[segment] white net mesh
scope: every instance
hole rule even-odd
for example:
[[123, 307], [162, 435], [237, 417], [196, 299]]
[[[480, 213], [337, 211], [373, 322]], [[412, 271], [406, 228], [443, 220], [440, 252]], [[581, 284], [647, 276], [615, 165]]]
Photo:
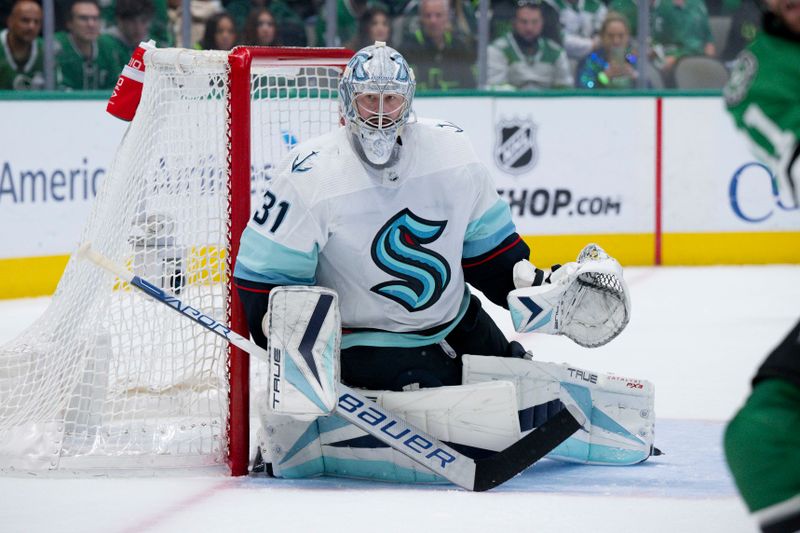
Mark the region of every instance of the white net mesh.
[[[227, 346], [222, 340], [165, 306], [135, 291], [98, 267], [72, 257], [46, 313], [14, 341], [0, 348], [0, 472], [109, 470], [179, 468], [225, 464], [226, 459], [228, 408]], [[227, 170], [227, 53], [165, 50], [148, 54], [144, 92], [137, 114], [124, 138], [81, 237], [101, 253], [153, 283], [178, 294], [183, 302], [221, 320], [228, 320], [228, 283], [229, 211]], [[262, 66], [252, 68], [252, 176], [255, 207], [279, 159], [293, 143], [331, 129], [337, 123], [336, 102], [331, 91], [339, 72], [337, 68], [278, 68]], [[262, 367], [253, 363], [256, 377]]]

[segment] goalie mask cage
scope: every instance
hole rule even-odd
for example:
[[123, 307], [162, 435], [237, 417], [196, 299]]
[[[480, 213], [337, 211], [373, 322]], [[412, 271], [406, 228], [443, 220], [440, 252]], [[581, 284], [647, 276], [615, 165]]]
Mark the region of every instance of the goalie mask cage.
[[[148, 51], [142, 99], [101, 188], [80, 240], [158, 286], [178, 294], [183, 303], [229, 323], [235, 331], [247, 336], [246, 322], [231, 284], [238, 239], [251, 214], [251, 194], [259, 204], [276, 165], [295, 143], [334, 129], [339, 120], [336, 90], [339, 78], [352, 52], [342, 49], [240, 47], [231, 52], [168, 49]], [[267, 366], [228, 346], [222, 339], [128, 286], [95, 265], [71, 257], [47, 312], [17, 338], [0, 348], [0, 471], [6, 473], [51, 472], [153, 472], [169, 468], [220, 467], [227, 462], [234, 476], [248, 473], [250, 380], [264, 380]]]

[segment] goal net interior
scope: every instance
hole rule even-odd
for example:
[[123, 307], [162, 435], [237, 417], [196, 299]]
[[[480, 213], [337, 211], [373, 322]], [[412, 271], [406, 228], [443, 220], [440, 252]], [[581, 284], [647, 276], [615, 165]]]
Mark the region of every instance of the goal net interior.
[[[258, 206], [279, 162], [294, 144], [337, 127], [339, 115], [335, 89], [350, 52], [340, 49], [292, 49], [239, 48], [234, 53], [169, 49], [148, 51], [142, 99], [135, 117], [126, 132], [79, 240], [154, 284], [178, 295], [183, 303], [240, 328], [243, 322], [231, 284], [231, 262], [238, 245], [238, 235], [250, 215], [250, 203]], [[228, 466], [236, 473], [246, 473], [248, 410], [247, 365], [241, 354], [231, 354], [226, 342], [160, 303], [152, 300], [91, 263], [71, 257], [47, 312], [18, 337], [0, 348], [0, 472], [156, 471], [161, 469]], [[267, 365], [251, 361], [252, 388], [258, 388]]]

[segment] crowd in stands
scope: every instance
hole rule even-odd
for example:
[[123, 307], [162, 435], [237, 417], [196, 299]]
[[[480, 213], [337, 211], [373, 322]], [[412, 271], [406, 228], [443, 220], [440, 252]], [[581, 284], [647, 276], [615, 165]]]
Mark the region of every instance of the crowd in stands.
[[[491, 0], [490, 9], [490, 42], [486, 55], [486, 88], [494, 90], [538, 90], [568, 88], [599, 89], [636, 88], [641, 71], [646, 75], [644, 86], [656, 88], [681, 86], [678, 66], [688, 58], [698, 58], [721, 65], [727, 65], [755, 35], [762, 15], [752, 0]], [[239, 44], [269, 46], [323, 46], [326, 40], [325, 0], [190, 0], [191, 43], [182, 42], [182, 0], [56, 0], [55, 39], [56, 87], [67, 90], [111, 90], [139, 41], [154, 39], [158, 47], [173, 46], [202, 49], [228, 50]], [[358, 49], [379, 39], [400, 50], [415, 70], [419, 90], [476, 89], [477, 85], [479, 0], [336, 0], [336, 44]], [[43, 10], [38, 0], [0, 0], [0, 91], [44, 88], [42, 29]], [[643, 54], [637, 47], [638, 4], [644, 1], [650, 2], [650, 44]]]

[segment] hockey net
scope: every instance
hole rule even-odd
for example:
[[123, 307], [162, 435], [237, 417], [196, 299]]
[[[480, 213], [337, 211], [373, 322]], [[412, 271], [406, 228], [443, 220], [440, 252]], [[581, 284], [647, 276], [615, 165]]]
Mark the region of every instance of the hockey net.
[[[350, 53], [341, 49], [281, 49], [237, 48], [233, 53], [170, 49], [147, 51], [144, 87], [139, 109], [124, 137], [81, 236], [97, 250], [155, 284], [179, 294], [181, 301], [211, 316], [227, 321], [241, 334], [246, 326], [230, 283], [238, 237], [250, 215], [250, 196], [258, 203], [279, 161], [295, 143], [331, 130], [339, 124], [335, 86]], [[9, 344], [0, 347], [0, 473], [147, 471], [228, 465], [234, 474], [246, 473], [248, 457], [248, 378], [251, 371], [257, 382], [265, 367], [231, 350], [222, 340], [156, 301], [152, 301], [96, 266], [72, 257], [49, 307], [41, 318]]]

